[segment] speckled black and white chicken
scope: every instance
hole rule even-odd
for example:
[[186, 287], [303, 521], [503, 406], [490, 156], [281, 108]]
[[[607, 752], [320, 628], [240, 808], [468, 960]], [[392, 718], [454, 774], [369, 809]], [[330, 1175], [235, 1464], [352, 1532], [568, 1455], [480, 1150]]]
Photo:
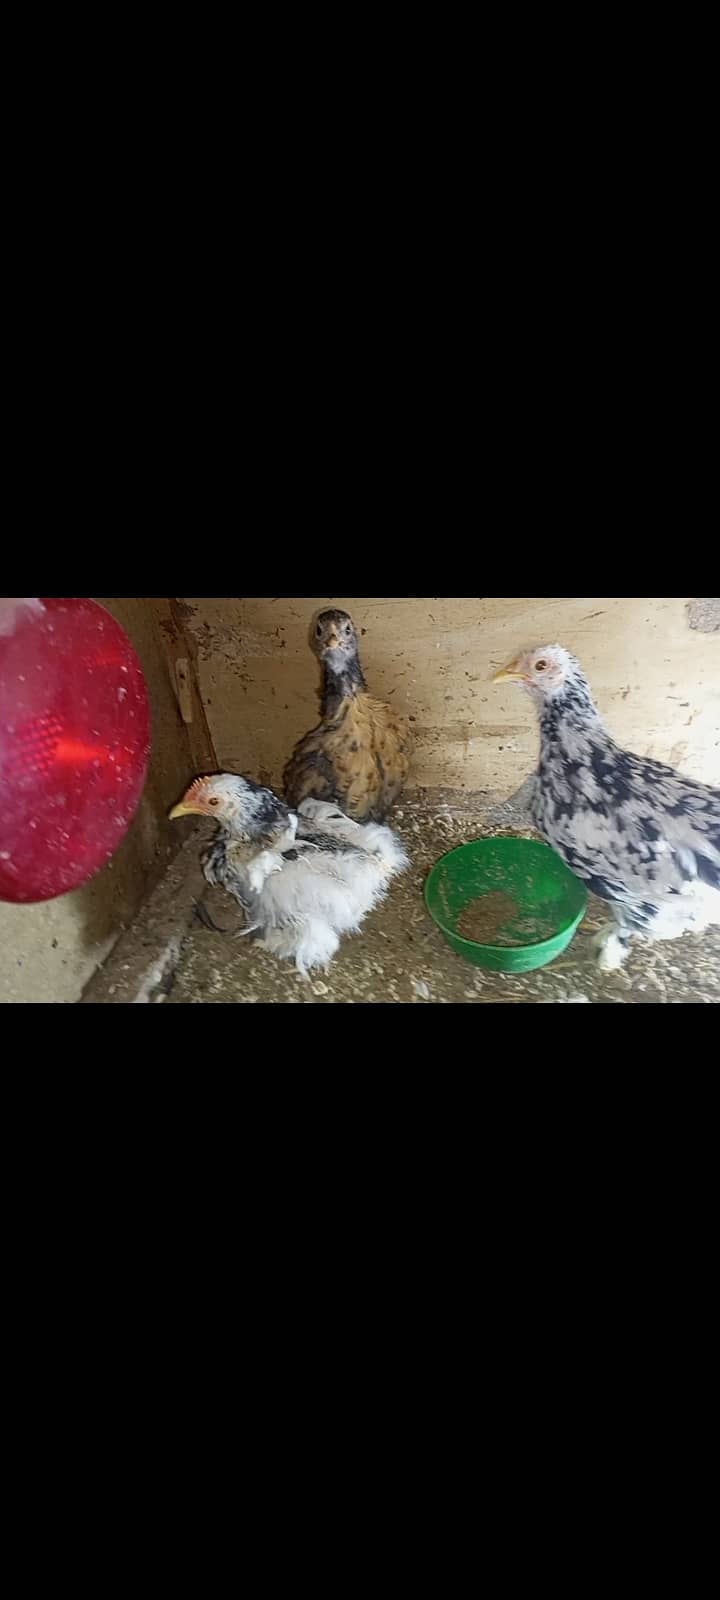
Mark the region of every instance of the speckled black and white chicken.
[[607, 971], [622, 965], [632, 935], [668, 940], [688, 931], [698, 932], [720, 921], [720, 791], [691, 780], [665, 764], [624, 751], [606, 731], [578, 661], [558, 644], [527, 651], [496, 676], [496, 681], [516, 680], [531, 694], [539, 714], [541, 747], [539, 768], [532, 786], [531, 814], [537, 829], [593, 892], [610, 903], [614, 921], [600, 936], [600, 964]]
[[248, 921], [244, 933], [255, 934], [264, 947], [281, 958], [293, 959], [303, 975], [315, 967], [325, 968], [338, 950], [342, 934], [357, 932], [366, 915], [384, 896], [392, 879], [409, 864], [401, 842], [389, 828], [374, 824], [359, 825], [343, 814], [336, 805], [306, 798], [295, 813], [270, 790], [232, 774], [197, 779], [170, 815], [171, 819], [195, 813], [218, 821], [218, 832], [202, 859], [207, 883], [223, 887], [242, 905]]

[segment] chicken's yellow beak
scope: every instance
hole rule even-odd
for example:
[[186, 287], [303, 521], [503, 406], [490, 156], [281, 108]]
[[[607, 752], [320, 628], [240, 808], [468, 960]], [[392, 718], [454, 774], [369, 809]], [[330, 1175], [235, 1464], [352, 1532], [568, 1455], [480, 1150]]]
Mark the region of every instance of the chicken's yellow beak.
[[172, 808], [168, 815], [169, 820], [174, 820], [183, 816], [193, 814], [201, 815], [205, 813], [199, 805], [187, 804], [183, 801]]
[[169, 821], [188, 815], [208, 815], [206, 780], [200, 778], [195, 781], [186, 792], [181, 801], [169, 811]]
[[518, 657], [513, 660], [503, 669], [502, 669], [493, 676], [492, 683], [498, 683], [512, 681], [523, 681], [525, 676], [522, 670], [521, 658]]

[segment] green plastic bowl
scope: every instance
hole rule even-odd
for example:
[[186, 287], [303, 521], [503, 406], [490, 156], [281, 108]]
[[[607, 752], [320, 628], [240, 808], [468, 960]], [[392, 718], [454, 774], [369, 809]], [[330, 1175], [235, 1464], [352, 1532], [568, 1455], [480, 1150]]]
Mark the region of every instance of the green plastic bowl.
[[[435, 864], [424, 887], [427, 910], [455, 952], [474, 965], [509, 973], [529, 972], [549, 964], [568, 947], [587, 909], [586, 888], [548, 845], [537, 840], [504, 837], [477, 840], [450, 851]], [[461, 937], [456, 930], [458, 918], [468, 903], [486, 893], [504, 891], [518, 903], [517, 921], [542, 915], [557, 930], [542, 942], [512, 945], [484, 945]], [[502, 931], [512, 939], [514, 922], [510, 921]]]

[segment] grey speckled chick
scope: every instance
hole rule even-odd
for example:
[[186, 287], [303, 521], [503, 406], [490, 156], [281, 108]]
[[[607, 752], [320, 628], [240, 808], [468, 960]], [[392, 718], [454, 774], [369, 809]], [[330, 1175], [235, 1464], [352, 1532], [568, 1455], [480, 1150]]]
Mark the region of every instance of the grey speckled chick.
[[407, 858], [398, 838], [385, 826], [355, 823], [333, 804], [311, 799], [304, 800], [296, 813], [283, 803], [273, 792], [238, 776], [226, 774], [198, 779], [170, 814], [171, 819], [194, 813], [216, 819], [219, 833], [205, 854], [203, 865], [207, 882], [224, 887], [244, 908], [248, 922], [247, 933], [257, 933], [266, 948], [282, 958], [293, 958], [300, 973], [327, 965], [339, 947], [342, 934], [358, 931], [367, 913], [384, 896], [393, 877], [407, 866]]
[[607, 733], [578, 660], [557, 644], [526, 651], [495, 677], [496, 681], [517, 680], [535, 701], [540, 727], [540, 759], [530, 813], [537, 829], [592, 891], [611, 904], [615, 924], [601, 934], [600, 963], [608, 971], [622, 964], [629, 938], [635, 933], [662, 940], [720, 923], [720, 792], [688, 778], [665, 764], [624, 751]]

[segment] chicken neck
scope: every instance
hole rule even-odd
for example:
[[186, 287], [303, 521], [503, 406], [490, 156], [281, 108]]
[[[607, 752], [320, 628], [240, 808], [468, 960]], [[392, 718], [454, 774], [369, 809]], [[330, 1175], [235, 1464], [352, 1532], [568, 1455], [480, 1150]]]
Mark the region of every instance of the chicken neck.
[[355, 655], [346, 662], [341, 673], [331, 669], [327, 663], [324, 663], [321, 690], [321, 711], [324, 719], [334, 716], [343, 702], [360, 694], [367, 692], [366, 685], [359, 658]]

